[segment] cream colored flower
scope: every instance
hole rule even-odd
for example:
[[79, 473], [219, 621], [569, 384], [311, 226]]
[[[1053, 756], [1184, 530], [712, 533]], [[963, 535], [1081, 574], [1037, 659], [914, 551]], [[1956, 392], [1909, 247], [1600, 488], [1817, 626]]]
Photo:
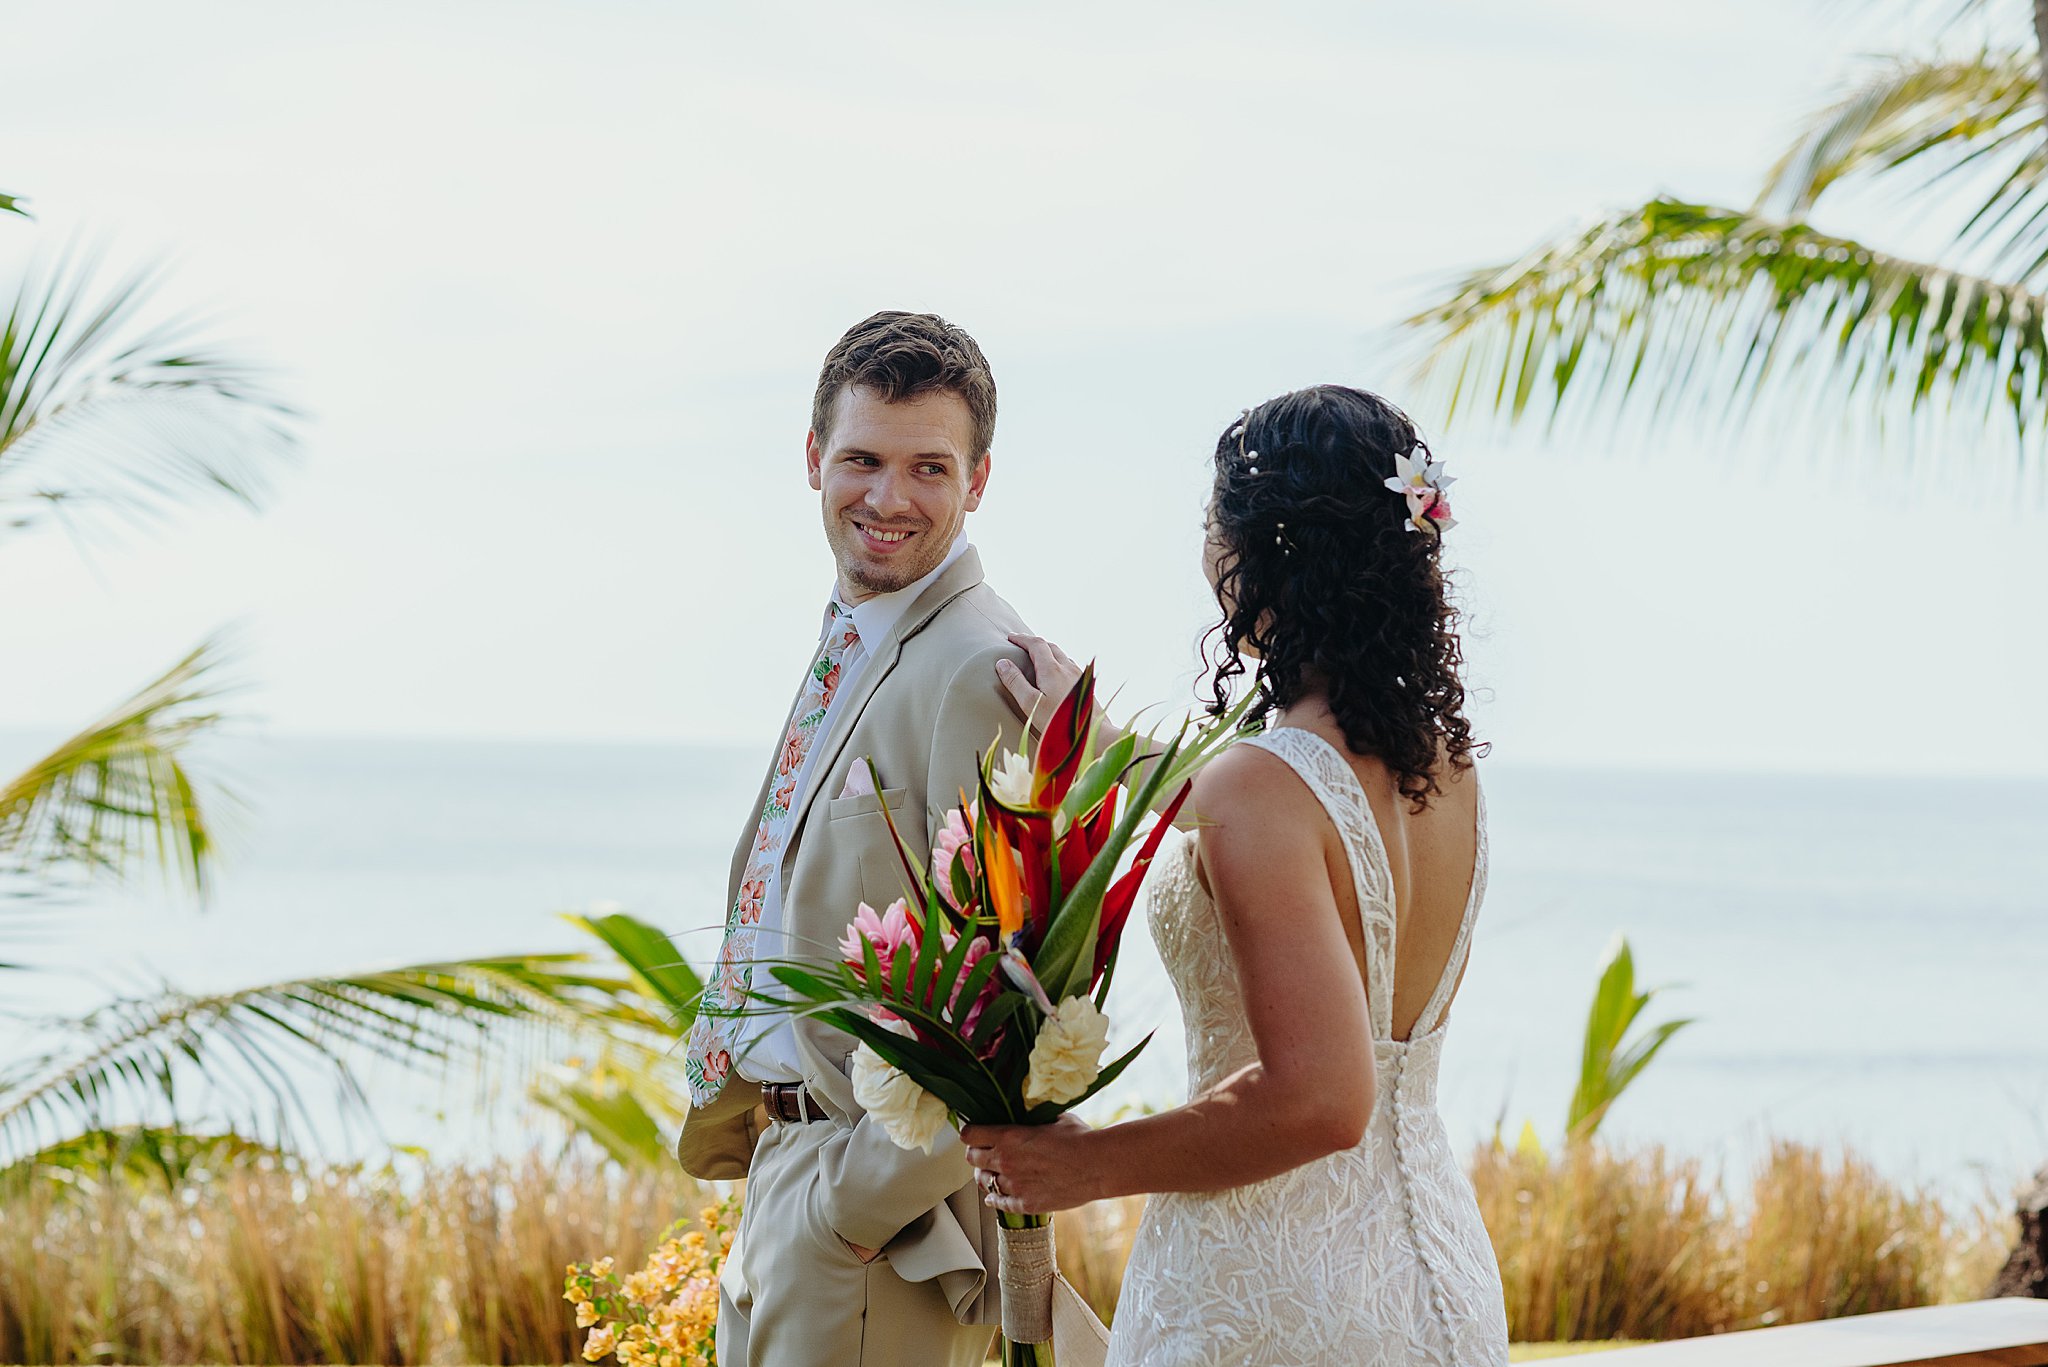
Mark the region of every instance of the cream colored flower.
[[1101, 1072], [1101, 1056], [1107, 1044], [1109, 1021], [1089, 997], [1083, 995], [1065, 998], [1041, 1026], [1030, 1055], [1024, 1097], [1032, 1106], [1047, 1102], [1066, 1104], [1080, 1099]]
[[899, 1147], [932, 1153], [940, 1135], [948, 1129], [948, 1111], [945, 1104], [863, 1044], [856, 1049], [852, 1059], [850, 1074], [856, 1100]]
[[576, 1305], [576, 1324], [578, 1328], [589, 1328], [595, 1325], [599, 1319], [599, 1314], [595, 1306], [586, 1300]]
[[616, 1326], [606, 1325], [590, 1333], [582, 1351], [582, 1355], [586, 1361], [595, 1362], [614, 1351], [618, 1340]]
[[1007, 808], [1020, 809], [1030, 808], [1034, 775], [1032, 764], [1025, 756], [1006, 750], [997, 766], [991, 772], [990, 789], [997, 801]]

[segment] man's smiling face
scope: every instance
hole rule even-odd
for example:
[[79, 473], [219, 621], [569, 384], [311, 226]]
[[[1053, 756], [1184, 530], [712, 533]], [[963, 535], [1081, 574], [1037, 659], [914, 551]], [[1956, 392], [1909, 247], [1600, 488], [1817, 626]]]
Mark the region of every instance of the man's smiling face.
[[822, 493], [824, 527], [837, 564], [842, 595], [849, 604], [909, 586], [940, 565], [963, 526], [965, 515], [979, 507], [992, 459], [973, 451], [973, 423], [967, 404], [958, 394], [941, 390], [891, 404], [862, 386], [849, 386], [838, 393], [826, 433], [811, 432], [806, 442], [810, 486]]

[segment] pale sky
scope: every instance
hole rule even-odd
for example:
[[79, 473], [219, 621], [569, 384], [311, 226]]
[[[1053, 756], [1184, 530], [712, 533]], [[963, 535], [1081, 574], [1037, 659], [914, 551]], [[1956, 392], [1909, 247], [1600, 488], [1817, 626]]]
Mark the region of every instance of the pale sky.
[[[121, 264], [167, 253], [177, 264], [170, 302], [216, 307], [313, 413], [305, 458], [263, 516], [207, 507], [152, 535], [95, 536], [86, 554], [59, 532], [0, 541], [0, 727], [78, 725], [223, 623], [241, 624], [245, 710], [272, 732], [766, 741], [809, 649], [831, 568], [800, 462], [814, 368], [843, 328], [878, 307], [932, 308], [972, 330], [992, 360], [1001, 394], [995, 474], [971, 526], [994, 583], [1033, 623], [1145, 702], [1184, 702], [1207, 604], [1197, 569], [1206, 451], [1238, 409], [1288, 388], [1342, 380], [1410, 400], [1390, 326], [1447, 276], [1659, 191], [1738, 204], [1850, 55], [1886, 45], [1860, 6], [1733, 0], [1715, 8], [1624, 0], [1441, 4], [352, 4], [342, 8], [194, 2], [9, 6], [10, 75], [0, 86], [0, 189], [32, 197], [38, 223], [0, 222], [0, 272], [89, 233]], [[1957, 476], [1936, 487], [1880, 462], [1811, 457], [1769, 440], [1570, 443], [1456, 427], [1412, 404], [1455, 473], [1477, 722], [1503, 758], [1598, 765], [2048, 773], [2047, 511]], [[1883, 241], [1884, 220], [1839, 225]]]

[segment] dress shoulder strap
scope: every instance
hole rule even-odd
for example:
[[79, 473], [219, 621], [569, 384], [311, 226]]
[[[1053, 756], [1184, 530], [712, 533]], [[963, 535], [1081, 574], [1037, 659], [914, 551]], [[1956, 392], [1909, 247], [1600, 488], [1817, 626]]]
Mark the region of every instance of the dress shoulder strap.
[[1396, 926], [1392, 873], [1384, 845], [1362, 785], [1345, 757], [1328, 741], [1310, 730], [1280, 726], [1239, 742], [1264, 750], [1287, 762], [1321, 804], [1344, 845], [1353, 879], [1366, 953], [1367, 988], [1374, 1039], [1391, 1040]]

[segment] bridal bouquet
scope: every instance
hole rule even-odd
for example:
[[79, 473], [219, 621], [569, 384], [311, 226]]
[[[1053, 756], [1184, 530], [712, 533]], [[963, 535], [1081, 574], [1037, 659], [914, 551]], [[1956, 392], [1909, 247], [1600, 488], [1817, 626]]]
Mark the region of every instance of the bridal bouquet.
[[[1104, 1009], [1123, 931], [1149, 864], [1190, 789], [1189, 775], [1234, 735], [1233, 718], [1192, 734], [1185, 726], [1161, 747], [1142, 754], [1136, 731], [1096, 752], [1093, 665], [1054, 711], [1037, 744], [1022, 755], [990, 748], [979, 765], [978, 796], [946, 814], [928, 871], [921, 866], [884, 805], [910, 895], [879, 912], [861, 903], [832, 965], [777, 963], [770, 971], [789, 991], [790, 1002], [770, 1005], [819, 1017], [859, 1040], [850, 1071], [857, 1100], [897, 1144], [930, 1152], [948, 1124], [1047, 1124], [1114, 1081], [1150, 1038], [1103, 1066], [1109, 1023]], [[1053, 1267], [1050, 1216], [1003, 1214], [1004, 1362], [1049, 1365]]]

